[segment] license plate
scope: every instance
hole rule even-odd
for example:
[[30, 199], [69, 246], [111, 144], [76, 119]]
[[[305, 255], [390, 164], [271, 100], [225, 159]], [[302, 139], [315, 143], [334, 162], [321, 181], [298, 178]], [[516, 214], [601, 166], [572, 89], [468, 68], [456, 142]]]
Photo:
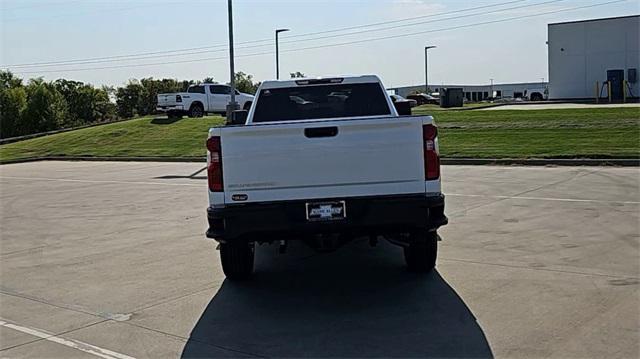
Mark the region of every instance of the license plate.
[[306, 217], [308, 221], [324, 221], [341, 220], [346, 218], [346, 206], [345, 201], [334, 201], [330, 202], [310, 202], [306, 203]]

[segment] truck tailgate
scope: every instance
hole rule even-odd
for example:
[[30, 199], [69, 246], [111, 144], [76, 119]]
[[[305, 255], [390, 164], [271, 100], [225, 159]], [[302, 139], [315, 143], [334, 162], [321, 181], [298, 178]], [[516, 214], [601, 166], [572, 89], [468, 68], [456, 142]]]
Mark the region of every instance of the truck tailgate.
[[233, 203], [240, 198], [245, 202], [263, 202], [287, 200], [340, 198], [364, 196], [424, 193], [425, 189], [422, 135], [423, 116], [312, 122], [302, 122], [222, 128], [221, 133], [225, 203]]
[[157, 106], [159, 107], [168, 106], [172, 106], [176, 104], [176, 94], [159, 94], [158, 97], [158, 102]]

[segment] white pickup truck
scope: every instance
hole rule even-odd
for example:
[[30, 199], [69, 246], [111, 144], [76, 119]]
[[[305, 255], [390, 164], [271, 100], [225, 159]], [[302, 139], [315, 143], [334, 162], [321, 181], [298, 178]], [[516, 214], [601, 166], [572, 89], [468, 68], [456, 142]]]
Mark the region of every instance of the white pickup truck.
[[[175, 93], [166, 93], [157, 95], [157, 111], [166, 113], [170, 118], [179, 117], [186, 114], [192, 117], [201, 117], [208, 113], [215, 113], [226, 114], [226, 106], [230, 102], [231, 86], [221, 84], [203, 83], [205, 84], [192, 85], [188, 87], [187, 92]], [[249, 94], [241, 93], [236, 90], [236, 101], [242, 109], [248, 110], [254, 100], [254, 96]]]
[[317, 250], [333, 250], [354, 238], [367, 237], [373, 246], [380, 237], [403, 247], [407, 265], [411, 271], [427, 272], [434, 268], [437, 254], [438, 228], [449, 221], [444, 213], [444, 196], [441, 192], [441, 186], [437, 128], [431, 116], [399, 116], [378, 77], [370, 76], [266, 81], [259, 87], [255, 103], [248, 112], [239, 111], [235, 114], [246, 118], [244, 124], [210, 128], [207, 143], [209, 201], [207, 237], [218, 240], [223, 272], [231, 279], [247, 278], [253, 271], [255, 244], [278, 242], [282, 251], [290, 240], [302, 240]]

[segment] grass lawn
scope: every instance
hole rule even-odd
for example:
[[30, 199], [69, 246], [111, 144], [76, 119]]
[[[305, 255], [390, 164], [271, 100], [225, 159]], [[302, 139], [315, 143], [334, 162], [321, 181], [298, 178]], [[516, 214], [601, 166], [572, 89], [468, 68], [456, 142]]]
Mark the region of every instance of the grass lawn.
[[150, 116], [123, 122], [98, 126], [41, 137], [0, 146], [0, 161], [41, 156], [142, 156], [190, 157], [192, 156], [205, 156], [205, 143], [209, 127], [223, 123], [224, 119], [219, 116], [209, 116], [202, 118], [194, 119], [186, 117], [176, 121], [160, 117], [155, 117]]
[[[432, 114], [439, 125], [441, 154], [446, 157], [501, 158], [640, 158], [640, 110], [636, 108], [604, 108], [582, 109], [536, 110], [469, 111], [433, 109], [428, 106], [414, 108], [415, 114]], [[42, 156], [141, 156], [192, 157], [205, 155], [204, 145], [208, 128], [222, 123], [223, 119], [217, 115], [198, 119], [184, 118], [177, 121], [149, 117], [46, 136], [0, 146], [0, 161], [4, 161]]]
[[[440, 131], [440, 140], [443, 157], [501, 158], [640, 158], [640, 110], [636, 108], [594, 108], [590, 109], [471, 111], [432, 112]], [[415, 113], [421, 113], [419, 108]]]

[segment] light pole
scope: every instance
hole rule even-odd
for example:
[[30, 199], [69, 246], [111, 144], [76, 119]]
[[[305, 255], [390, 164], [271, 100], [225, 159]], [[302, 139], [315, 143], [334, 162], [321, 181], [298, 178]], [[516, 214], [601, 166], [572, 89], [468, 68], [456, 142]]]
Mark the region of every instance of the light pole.
[[228, 22], [229, 44], [230, 75], [230, 86], [231, 88], [230, 101], [227, 105], [226, 109], [227, 121], [229, 122], [233, 120], [232, 117], [235, 110], [237, 110], [238, 105], [235, 99], [235, 81], [234, 58], [234, 51], [233, 28], [233, 21], [232, 4], [232, 0], [228, 0]]
[[488, 97], [493, 98], [494, 96], [493, 83], [494, 79], [492, 77], [490, 80], [491, 85], [490, 86], [490, 96]]
[[289, 29], [276, 29], [275, 32], [275, 36], [276, 56], [276, 79], [279, 79], [279, 40], [278, 42], [279, 37], [279, 33], [289, 31]]
[[436, 48], [436, 46], [425, 46], [425, 93], [427, 94], [429, 93], [428, 78], [428, 58], [427, 53], [429, 49]]

